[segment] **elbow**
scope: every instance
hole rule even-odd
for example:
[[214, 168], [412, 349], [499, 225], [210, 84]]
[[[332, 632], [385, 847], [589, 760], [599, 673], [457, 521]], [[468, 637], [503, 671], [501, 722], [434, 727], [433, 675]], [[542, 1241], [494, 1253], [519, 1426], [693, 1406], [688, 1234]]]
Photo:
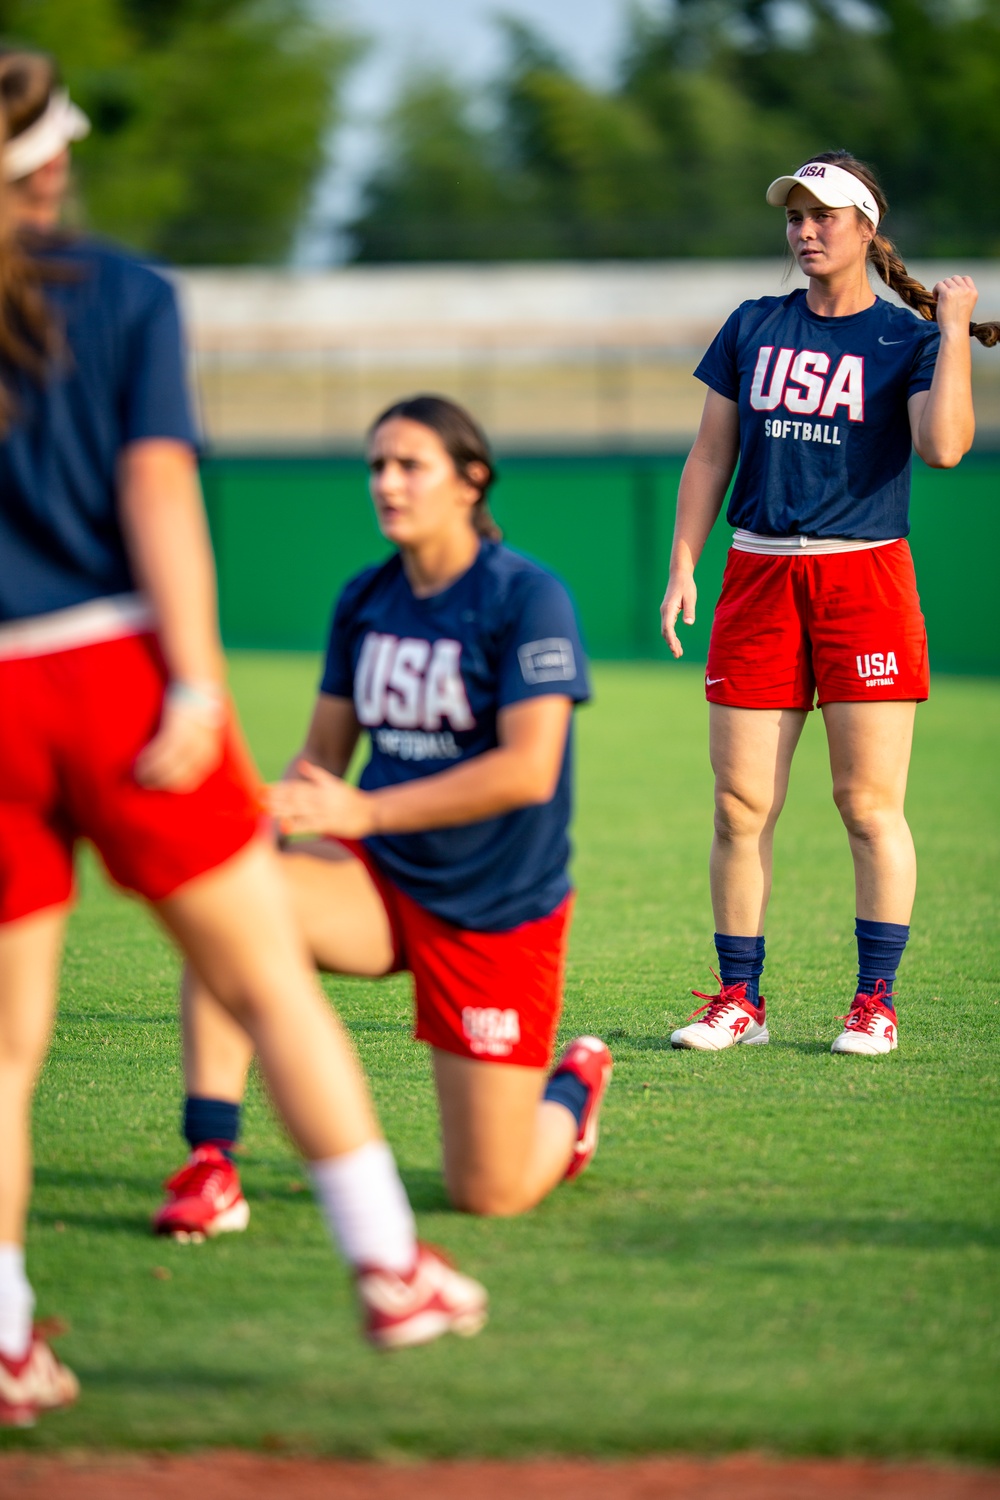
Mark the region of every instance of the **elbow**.
[[548, 766], [527, 766], [519, 784], [515, 807], [543, 806], [552, 801], [558, 787], [560, 767], [553, 769]]
[[928, 467], [939, 469], [950, 469], [956, 467], [971, 448], [974, 436], [974, 430], [958, 435], [952, 435], [941, 441], [914, 444], [918, 455]]
[[939, 448], [925, 453], [918, 450], [919, 455], [927, 466], [934, 469], [951, 469], [958, 465], [968, 448]]

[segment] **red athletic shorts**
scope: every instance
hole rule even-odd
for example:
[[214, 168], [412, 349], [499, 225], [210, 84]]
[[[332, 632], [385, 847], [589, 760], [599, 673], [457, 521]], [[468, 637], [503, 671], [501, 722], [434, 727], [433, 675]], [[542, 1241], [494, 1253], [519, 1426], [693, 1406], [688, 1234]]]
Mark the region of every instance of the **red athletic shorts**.
[[155, 902], [231, 857], [254, 836], [260, 817], [260, 802], [247, 759], [233, 727], [227, 730], [223, 761], [195, 791], [182, 793], [149, 790], [137, 784], [132, 771], [137, 754], [154, 735], [161, 716], [166, 675], [154, 637], [144, 634], [35, 656], [0, 661], [0, 922], [9, 922], [70, 899], [73, 891], [73, 850], [78, 837], [93, 842], [114, 881]]
[[817, 693], [819, 703], [927, 699], [929, 688], [927, 642], [910, 551], [903, 539], [876, 548], [831, 554], [768, 556], [731, 550], [713, 623], [706, 672], [706, 694], [708, 701], [736, 707], [812, 709]]
[[475, 1059], [541, 1069], [549, 1065], [561, 1010], [564, 969], [573, 902], [571, 894], [550, 914], [506, 931], [485, 933], [463, 929], [442, 920], [412, 899], [379, 870], [363, 845], [350, 839], [340, 841], [365, 864], [384, 904], [393, 937], [395, 971], [410, 970], [414, 980], [416, 1012], [415, 1037], [436, 1048]]

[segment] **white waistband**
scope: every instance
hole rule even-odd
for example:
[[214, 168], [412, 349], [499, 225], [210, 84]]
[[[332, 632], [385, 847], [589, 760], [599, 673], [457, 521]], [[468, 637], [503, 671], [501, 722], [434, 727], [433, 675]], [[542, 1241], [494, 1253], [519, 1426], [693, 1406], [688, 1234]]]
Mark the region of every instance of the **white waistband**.
[[152, 628], [154, 621], [151, 603], [141, 594], [132, 593], [96, 599], [49, 614], [0, 623], [0, 660], [42, 655], [139, 634]]
[[775, 536], [764, 536], [746, 530], [738, 529], [733, 533], [732, 550], [763, 555], [812, 555], [840, 553], [874, 549], [891, 544], [898, 539], [869, 540], [833, 537], [815, 537], [803, 535]]

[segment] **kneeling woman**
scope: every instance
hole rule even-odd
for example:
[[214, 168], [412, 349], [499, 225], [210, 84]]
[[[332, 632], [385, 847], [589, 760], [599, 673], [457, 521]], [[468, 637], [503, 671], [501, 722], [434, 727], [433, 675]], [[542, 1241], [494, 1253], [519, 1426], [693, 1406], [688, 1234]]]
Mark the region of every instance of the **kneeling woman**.
[[[572, 899], [566, 868], [571, 797], [570, 730], [573, 705], [588, 699], [586, 669], [572, 606], [563, 586], [548, 572], [503, 546], [485, 499], [494, 474], [485, 438], [467, 412], [441, 397], [421, 396], [392, 406], [377, 419], [369, 437], [370, 486], [380, 530], [398, 551], [346, 584], [336, 607], [321, 687], [303, 750], [272, 794], [272, 810], [286, 833], [323, 835], [284, 854], [283, 864], [303, 931], [317, 966], [329, 972], [375, 977], [408, 968], [415, 980], [417, 1038], [431, 1044], [442, 1123], [446, 1185], [454, 1206], [475, 1213], [514, 1214], [532, 1207], [562, 1179], [579, 1173], [595, 1152], [599, 1106], [613, 1066], [605, 1044], [587, 1036], [570, 1043], [546, 1085], [558, 1016]], [[155, 1227], [181, 1237], [244, 1226], [247, 1215], [227, 1149], [234, 1140], [250, 1052], [243, 1035], [205, 989], [189, 982], [186, 997], [186, 1132], [194, 1157], [172, 1182]], [[342, 781], [362, 729], [371, 735], [371, 753], [358, 789]]]

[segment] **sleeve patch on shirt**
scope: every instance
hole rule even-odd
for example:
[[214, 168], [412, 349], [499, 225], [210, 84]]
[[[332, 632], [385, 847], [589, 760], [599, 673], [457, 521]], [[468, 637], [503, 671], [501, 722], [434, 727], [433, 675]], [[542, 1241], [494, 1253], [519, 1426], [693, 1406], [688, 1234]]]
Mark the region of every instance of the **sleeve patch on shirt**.
[[572, 681], [576, 676], [575, 656], [572, 642], [566, 638], [548, 638], [521, 645], [518, 649], [518, 656], [524, 681], [530, 685], [535, 685], [556, 682]]

